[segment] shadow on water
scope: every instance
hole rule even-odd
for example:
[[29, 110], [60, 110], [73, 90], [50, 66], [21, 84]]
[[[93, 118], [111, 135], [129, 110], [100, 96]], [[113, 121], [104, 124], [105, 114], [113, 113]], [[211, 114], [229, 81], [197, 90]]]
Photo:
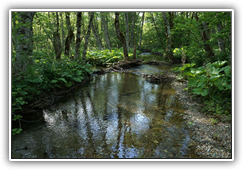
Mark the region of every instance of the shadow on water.
[[[74, 92], [68, 95], [65, 100], [59, 102], [49, 109], [43, 111], [44, 122], [36, 127], [31, 127], [27, 130], [19, 135], [13, 136], [12, 141], [12, 158], [196, 158], [191, 143], [189, 130], [180, 115], [184, 112], [172, 87], [168, 84], [153, 84], [144, 80], [138, 75], [131, 73], [109, 73], [102, 76], [97, 76]], [[155, 71], [157, 67], [144, 66], [146, 69]]]

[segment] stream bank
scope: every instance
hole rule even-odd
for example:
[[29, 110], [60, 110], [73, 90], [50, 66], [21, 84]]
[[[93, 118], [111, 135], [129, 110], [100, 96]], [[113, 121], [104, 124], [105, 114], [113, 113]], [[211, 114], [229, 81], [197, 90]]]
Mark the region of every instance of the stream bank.
[[189, 127], [192, 131], [192, 136], [193, 136], [192, 140], [196, 148], [196, 154], [203, 158], [227, 158], [232, 159], [232, 127], [231, 123], [219, 121], [219, 122], [215, 124], [211, 122], [210, 115], [206, 115], [202, 112], [201, 112], [203, 105], [201, 102], [199, 97], [194, 97], [187, 91], [182, 90], [188, 86], [186, 81], [181, 82], [179, 81], [174, 81], [171, 85], [175, 90], [178, 97], [181, 102], [183, 107], [185, 111], [183, 115], [183, 119], [189, 124]]

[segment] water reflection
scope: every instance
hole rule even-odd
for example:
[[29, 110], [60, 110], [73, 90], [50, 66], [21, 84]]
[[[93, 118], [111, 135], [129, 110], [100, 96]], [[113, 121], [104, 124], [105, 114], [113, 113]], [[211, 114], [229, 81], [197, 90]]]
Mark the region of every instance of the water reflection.
[[[189, 147], [190, 141], [190, 136], [179, 114], [183, 112], [172, 87], [168, 84], [152, 84], [143, 80], [141, 77], [131, 73], [125, 73], [121, 74], [115, 73], [111, 73], [101, 76], [94, 77], [94, 79], [73, 93], [66, 99], [61, 101], [51, 108], [43, 111], [45, 123], [43, 128], [37, 131], [32, 131], [16, 136], [13, 140], [12, 154], [13, 158], [26, 158], [30, 157], [35, 158], [183, 158], [194, 157], [193, 152]], [[28, 140], [33, 140], [32, 145], [29, 149], [23, 150], [17, 148], [26, 146]]]

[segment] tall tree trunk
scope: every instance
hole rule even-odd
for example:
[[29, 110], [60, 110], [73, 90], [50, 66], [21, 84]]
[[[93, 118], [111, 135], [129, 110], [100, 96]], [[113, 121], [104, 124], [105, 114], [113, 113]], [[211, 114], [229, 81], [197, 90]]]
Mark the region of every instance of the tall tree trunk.
[[66, 16], [66, 24], [68, 29], [68, 33], [65, 44], [65, 55], [69, 57], [71, 46], [71, 42], [72, 42], [74, 38], [74, 34], [71, 26], [70, 17], [70, 12], [65, 12]]
[[210, 45], [206, 43], [209, 41], [209, 37], [208, 33], [209, 34], [207, 29], [207, 25], [204, 21], [204, 23], [200, 21], [199, 20], [198, 15], [197, 17], [197, 12], [194, 12], [193, 15], [196, 20], [200, 23], [200, 27], [202, 32], [202, 39], [204, 44], [204, 48], [207, 54], [207, 57], [210, 58], [214, 56], [213, 50], [212, 49]]
[[158, 29], [156, 25], [156, 23], [154, 19], [153, 13], [152, 12], [150, 13], [155, 27], [158, 37], [162, 47], [163, 49], [163, 43], [160, 35]]
[[99, 50], [103, 49], [102, 44], [101, 42], [98, 34], [94, 23], [92, 21], [91, 26], [92, 30], [96, 40], [97, 44], [99, 48]]
[[173, 62], [172, 57], [173, 59], [173, 55], [171, 49], [171, 41], [172, 43], [171, 39], [170, 26], [170, 24], [166, 16], [166, 13], [164, 12], [162, 12], [162, 14], [164, 21], [166, 25], [166, 32], [167, 30], [166, 34], [167, 38], [167, 43], [166, 54], [170, 62]]
[[61, 47], [61, 43], [59, 31], [59, 19], [58, 12], [56, 12], [56, 23], [57, 21], [56, 26], [56, 31], [54, 31], [53, 36], [54, 40], [53, 41], [56, 57], [56, 59], [61, 59], [61, 52], [62, 54]]
[[131, 24], [132, 22], [131, 33], [131, 37], [130, 46], [133, 47], [134, 47], [134, 44], [135, 40], [134, 42], [135, 36], [134, 37], [135, 32], [134, 34], [135, 30], [134, 32], [135, 28], [135, 18], [136, 12], [132, 12], [131, 15], [132, 13], [132, 19]]
[[145, 12], [143, 12], [141, 24], [141, 28], [140, 37], [138, 50], [139, 48], [140, 50], [142, 39], [143, 28], [144, 20]]
[[80, 50], [81, 36], [81, 26], [82, 12], [77, 12], [77, 20], [76, 24], [77, 28], [76, 40], [75, 49], [75, 58], [79, 58], [80, 56]]
[[120, 30], [119, 21], [119, 12], [115, 12], [115, 22], [114, 22], [116, 30], [116, 35], [117, 37], [120, 41], [122, 43], [124, 56], [124, 60], [127, 61], [129, 57], [128, 58], [128, 53], [127, 49], [126, 40], [124, 36]]
[[133, 53], [133, 59], [136, 59], [136, 43], [134, 38], [134, 42]]
[[110, 48], [112, 48], [112, 44], [110, 38], [109, 30], [108, 23], [108, 15], [105, 15], [105, 23], [107, 32], [107, 36]]
[[31, 58], [33, 51], [33, 31], [32, 24], [35, 13], [36, 12], [19, 12], [19, 22], [17, 26], [17, 31], [16, 54], [15, 71], [24, 71], [28, 64], [29, 63], [31, 63]]
[[107, 48], [110, 50], [111, 50], [111, 45], [109, 35], [108, 29], [108, 25], [107, 20], [105, 16], [106, 14], [103, 12], [101, 12], [101, 19], [103, 27], [105, 40]]
[[128, 12], [125, 12], [124, 14], [125, 18], [126, 32], [126, 40], [127, 50], [129, 51], [130, 50], [129, 41], [129, 21]]
[[[225, 43], [223, 39], [219, 36], [218, 39], [218, 45], [221, 52], [225, 53]], [[217, 30], [219, 35], [222, 30], [223, 26], [222, 27], [222, 22], [219, 22], [217, 25]]]
[[83, 52], [82, 59], [83, 57], [83, 62], [85, 62], [86, 58], [87, 49], [89, 41], [89, 40], [91, 29], [92, 22], [94, 17], [94, 13], [93, 12], [89, 12], [90, 20], [89, 19], [89, 24], [87, 32], [85, 36], [85, 42]]
[[[174, 14], [176, 13], [172, 12], [168, 12], [169, 16], [169, 20], [170, 28], [171, 31], [174, 27], [174, 23], [173, 22], [174, 18]], [[174, 48], [174, 44], [173, 41], [174, 43], [173, 39], [173, 35], [171, 34], [170, 33], [171, 37], [171, 48]]]
[[61, 21], [62, 33], [62, 51], [64, 51], [65, 41], [65, 36], [63, 22], [63, 12], [60, 12], [61, 17]]

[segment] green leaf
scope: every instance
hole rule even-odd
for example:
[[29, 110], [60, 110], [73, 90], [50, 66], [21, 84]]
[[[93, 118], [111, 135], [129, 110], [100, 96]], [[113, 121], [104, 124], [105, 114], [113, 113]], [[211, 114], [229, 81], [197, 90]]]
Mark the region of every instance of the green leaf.
[[214, 82], [214, 84], [217, 88], [218, 87], [219, 90], [230, 90], [231, 89], [231, 85], [227, 83], [227, 79], [226, 78], [222, 78], [217, 80]]
[[225, 63], [226, 65], [227, 61], [217, 61], [211, 64], [216, 67], [222, 67]]
[[13, 129], [12, 130], [12, 134], [15, 135], [21, 133], [22, 129], [20, 128], [15, 128]]
[[205, 75], [200, 76], [196, 77], [198, 82], [198, 83], [197, 87], [201, 87], [204, 83], [205, 84], [207, 79]]
[[82, 71], [81, 70], [77, 70], [76, 75], [80, 76], [81, 74], [82, 76]]
[[195, 69], [197, 68], [191, 68], [191, 73], [195, 75], [197, 75], [201, 74], [205, 72], [205, 69], [199, 68]]
[[29, 79], [31, 80], [27, 80], [32, 83], [42, 83], [44, 81], [42, 79], [38, 77], [39, 78], [31, 79], [33, 80]]
[[224, 67], [219, 70], [220, 72], [223, 71], [224, 71], [227, 76], [231, 76], [231, 67], [229, 66], [225, 66], [227, 67]]
[[214, 81], [223, 76], [221, 75], [216, 75], [209, 78], [211, 81]]
[[196, 78], [189, 78], [188, 87], [196, 87], [197, 83], [197, 82]]
[[59, 81], [57, 80], [52, 80], [51, 83], [57, 83]]
[[72, 79], [77, 82], [81, 82], [82, 78], [81, 80], [82, 76], [81, 78], [75, 77], [72, 78]]
[[182, 74], [193, 77], [196, 76], [190, 72], [185, 72]]
[[58, 80], [60, 80], [64, 82], [64, 83], [68, 83], [67, 82], [65, 78], [58, 78]]
[[204, 96], [206, 96], [208, 93], [207, 89], [204, 89], [200, 87], [198, 88], [191, 89], [193, 90], [191, 91], [192, 93]]
[[65, 83], [66, 88], [67, 87], [70, 87], [74, 84], [70, 81], [66, 82], [68, 83]]
[[27, 92], [22, 90], [20, 91], [19, 92], [23, 95], [25, 95], [29, 93]]

